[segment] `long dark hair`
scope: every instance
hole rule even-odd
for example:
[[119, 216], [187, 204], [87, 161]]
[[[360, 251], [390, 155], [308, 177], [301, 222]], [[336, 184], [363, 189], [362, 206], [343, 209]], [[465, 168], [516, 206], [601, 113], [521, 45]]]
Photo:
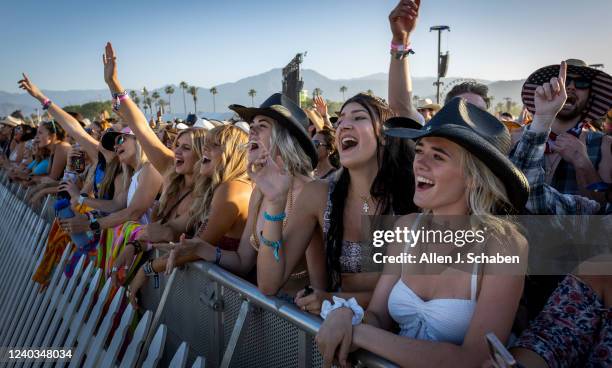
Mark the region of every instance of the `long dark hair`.
[[372, 185], [370, 193], [372, 197], [379, 199], [378, 208], [378, 213], [385, 214], [393, 214], [399, 216], [417, 212], [419, 208], [413, 203], [414, 191], [415, 192], [413, 166], [415, 145], [413, 141], [408, 139], [386, 136], [383, 152], [382, 164]]
[[[344, 229], [344, 212], [350, 184], [350, 172], [345, 168], [341, 168], [341, 173], [330, 196], [331, 205], [330, 220], [330, 226], [325, 240], [326, 244], [326, 260], [328, 280], [328, 291], [337, 291], [341, 286], [341, 271], [340, 258], [342, 250], [342, 245]], [[377, 156], [378, 166], [381, 167], [381, 139], [383, 128], [382, 123], [393, 116], [393, 112], [385, 101], [379, 98], [369, 94], [361, 93], [349, 99], [343, 104], [342, 109], [349, 103], [357, 103], [366, 109], [371, 119], [375, 133], [377, 137]], [[377, 213], [382, 214], [391, 213], [389, 212], [381, 212], [380, 204], [386, 203], [390, 193], [377, 193], [371, 192], [372, 198], [378, 200]]]
[[66, 134], [62, 127], [57, 123], [53, 121], [42, 122], [41, 126], [48, 130], [50, 133], [55, 135], [58, 140], [63, 141], [66, 136]]

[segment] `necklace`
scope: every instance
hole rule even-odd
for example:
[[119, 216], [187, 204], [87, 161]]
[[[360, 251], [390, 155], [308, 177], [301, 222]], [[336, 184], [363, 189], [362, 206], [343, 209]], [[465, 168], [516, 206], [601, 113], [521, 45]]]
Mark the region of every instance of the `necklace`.
[[361, 195], [360, 198], [362, 201], [362, 213], [367, 215], [369, 211], [370, 208], [369, 203], [372, 197], [368, 196]]

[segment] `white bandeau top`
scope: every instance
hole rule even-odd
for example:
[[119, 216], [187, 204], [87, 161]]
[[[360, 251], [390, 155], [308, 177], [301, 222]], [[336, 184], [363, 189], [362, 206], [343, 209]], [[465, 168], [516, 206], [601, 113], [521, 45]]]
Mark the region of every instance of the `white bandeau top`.
[[[469, 327], [476, 305], [478, 265], [475, 263], [470, 282], [471, 294], [470, 299], [433, 299], [426, 302], [409, 287], [400, 278], [391, 291], [388, 301], [388, 309], [390, 316], [400, 325], [399, 335], [424, 340], [446, 342], [461, 345]], [[419, 214], [412, 229], [415, 230], [421, 216]]]

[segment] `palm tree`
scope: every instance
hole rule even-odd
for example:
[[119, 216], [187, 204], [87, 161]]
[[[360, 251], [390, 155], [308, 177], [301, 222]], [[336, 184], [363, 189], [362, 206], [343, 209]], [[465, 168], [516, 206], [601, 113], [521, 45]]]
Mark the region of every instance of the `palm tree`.
[[160, 98], [157, 102], [157, 106], [158, 106], [160, 110], [162, 115], [165, 113], [165, 107], [169, 105], [168, 104], [165, 100], [161, 99]]
[[210, 90], [210, 92], [213, 96], [213, 112], [216, 112], [216, 105], [215, 96], [218, 92], [217, 88], [216, 87], [212, 87]]
[[343, 85], [343, 86], [340, 87], [340, 92], [342, 93], [343, 97], [343, 102], [345, 99], [345, 93], [348, 89], [347, 87]]
[[153, 100], [153, 103], [156, 105], [158, 105], [157, 101], [160, 99], [160, 94], [156, 91], [154, 92], [153, 92], [151, 96]]
[[143, 87], [142, 92], [143, 103], [145, 115], [146, 115], [147, 105], [148, 107], [147, 100], [149, 97], [149, 93], [146, 87]]
[[129, 93], [130, 98], [133, 100], [135, 100], [137, 97], [137, 92], [133, 90], [132, 89]]
[[132, 98], [133, 102], [140, 108], [140, 102], [141, 102], [139, 97], [137, 96], [136, 96]]
[[148, 108], [150, 113], [152, 114], [152, 104], [153, 102], [151, 97], [147, 97], [145, 98], [144, 99], [144, 103]]
[[316, 96], [321, 96], [323, 92], [320, 88], [319, 89], [318, 87], [313, 90], [313, 101]]
[[250, 96], [252, 100], [252, 106], [254, 106], [254, 97], [256, 96], [257, 92], [255, 89], [250, 89], [248, 93], [249, 97]]
[[189, 87], [187, 83], [183, 81], [181, 83], [180, 81], [179, 87], [182, 89], [183, 93], [184, 111], [185, 114], [187, 114], [185, 98], [185, 93], [188, 89]]
[[169, 112], [172, 112], [171, 103], [171, 96], [175, 91], [175, 90], [172, 85], [168, 85], [165, 89], [164, 91], [168, 96], [168, 102]]
[[190, 86], [187, 92], [191, 95], [192, 95], [194, 103], [194, 112], [197, 116], [197, 97], [198, 87], [192, 86]]

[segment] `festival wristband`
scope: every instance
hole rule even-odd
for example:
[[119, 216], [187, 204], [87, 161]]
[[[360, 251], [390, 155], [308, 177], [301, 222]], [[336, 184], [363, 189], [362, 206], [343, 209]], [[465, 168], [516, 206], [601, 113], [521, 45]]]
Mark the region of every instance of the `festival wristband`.
[[325, 320], [330, 313], [335, 310], [341, 308], [345, 307], [351, 309], [353, 313], [352, 321], [351, 322], [353, 326], [360, 324], [362, 322], [364, 315], [364, 311], [362, 307], [358, 304], [355, 298], [350, 298], [348, 301], [342, 298], [337, 297], [333, 296], [333, 304], [326, 300], [323, 301], [320, 314], [321, 318]]
[[402, 60], [407, 56], [415, 53], [412, 49], [408, 49], [404, 51], [402, 51], [391, 49], [391, 55], [397, 60]]
[[282, 221], [286, 218], [286, 214], [284, 211], [279, 214], [275, 215], [271, 215], [266, 211], [264, 211], [264, 219], [270, 222], [278, 222]]
[[397, 44], [393, 42], [392, 41], [390, 46], [391, 50], [403, 52], [404, 51], [410, 50], [409, 45], [410, 47], [410, 43], [406, 44], [407, 45], [401, 44]]
[[42, 109], [44, 110], [48, 110], [48, 109], [52, 103], [48, 98], [45, 98], [42, 103]]
[[125, 89], [123, 92], [117, 93], [113, 93], [112, 96], [114, 101], [113, 106], [113, 110], [117, 112], [118, 112], [122, 101], [127, 100], [125, 99], [129, 98], [128, 93]]

